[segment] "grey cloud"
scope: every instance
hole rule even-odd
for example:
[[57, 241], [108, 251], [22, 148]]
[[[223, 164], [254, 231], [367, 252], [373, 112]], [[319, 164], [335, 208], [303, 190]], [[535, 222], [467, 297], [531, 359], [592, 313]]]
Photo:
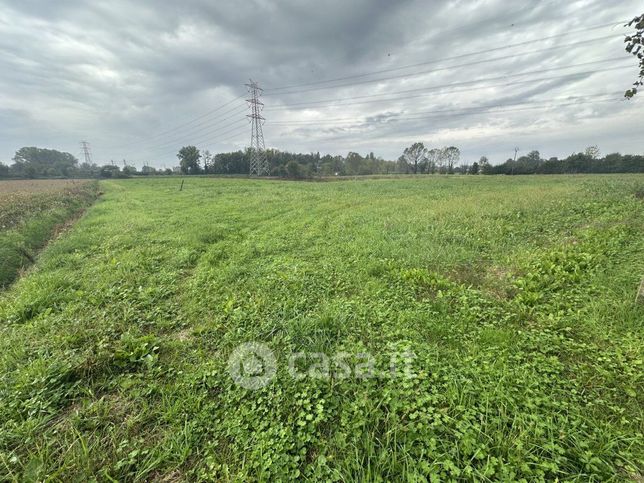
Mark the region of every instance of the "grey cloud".
[[[9, 0], [0, 5], [0, 129], [0, 160], [8, 161], [22, 144], [46, 145], [76, 153], [79, 138], [90, 139], [98, 162], [123, 158], [160, 165], [176, 163], [175, 153], [182, 143], [197, 142], [207, 137], [207, 129], [175, 128], [244, 93], [243, 84], [250, 76], [269, 88], [356, 75], [511, 44], [632, 17], [642, 8], [635, 0], [613, 3], [591, 0], [564, 2], [550, 0], [511, 2], [503, 0], [469, 1], [373, 0], [306, 2], [295, 0], [213, 1], [209, 0], [137, 2], [130, 0], [58, 0]], [[308, 108], [266, 112], [266, 144], [282, 149], [346, 153], [347, 149], [370, 150], [393, 160], [412, 140], [462, 145], [464, 153], [499, 154], [518, 142], [565, 155], [591, 141], [610, 150], [644, 150], [644, 142], [631, 121], [641, 99], [625, 103], [581, 103], [577, 106], [502, 114], [457, 110], [473, 106], [489, 107], [522, 102], [564, 102], [568, 97], [626, 90], [637, 70], [634, 62], [632, 72], [621, 70], [484, 89], [477, 86], [457, 92], [431, 91], [421, 97], [402, 99], [402, 95], [386, 101], [338, 106], [312, 105]], [[267, 107], [412, 89], [471, 79], [493, 77], [607, 58], [627, 58], [619, 41], [586, 43], [580, 41], [612, 33], [618, 38], [623, 28], [600, 29], [537, 44], [436, 64], [455, 65], [513, 53], [512, 58], [392, 80], [316, 91], [266, 96]], [[223, 136], [216, 124], [224, 117], [216, 112], [199, 122], [214, 123], [212, 139], [199, 143], [213, 151], [244, 146], [249, 135]], [[528, 50], [579, 40], [579, 47], [521, 55]], [[456, 111], [424, 120], [405, 120], [414, 113], [450, 109]], [[356, 119], [352, 123], [270, 124], [336, 118]], [[601, 65], [560, 71], [564, 74], [605, 68]], [[611, 117], [611, 135], [602, 134], [603, 119]], [[380, 74], [356, 80], [386, 77]], [[223, 122], [224, 128], [237, 120]]]

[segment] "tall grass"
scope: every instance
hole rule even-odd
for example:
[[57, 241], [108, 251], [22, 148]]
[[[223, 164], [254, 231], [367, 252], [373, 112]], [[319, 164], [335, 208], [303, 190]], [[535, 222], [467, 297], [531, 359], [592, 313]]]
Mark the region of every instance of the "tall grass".
[[62, 225], [92, 203], [97, 195], [98, 185], [97, 181], [77, 181], [73, 183], [65, 180], [40, 180], [36, 181], [0, 181], [0, 290], [13, 281], [20, 271], [33, 263], [38, 251]]

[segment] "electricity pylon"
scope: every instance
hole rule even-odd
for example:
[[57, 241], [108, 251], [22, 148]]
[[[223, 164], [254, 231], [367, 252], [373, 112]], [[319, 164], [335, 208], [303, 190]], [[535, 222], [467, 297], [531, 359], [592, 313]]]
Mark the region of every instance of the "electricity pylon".
[[256, 82], [251, 79], [250, 83], [246, 84], [250, 97], [247, 101], [251, 112], [248, 116], [251, 121], [251, 144], [250, 175], [265, 176], [269, 175], [269, 168], [266, 156], [262, 125], [265, 119], [261, 114], [264, 104], [258, 99], [263, 91]]
[[81, 147], [85, 162], [90, 165], [92, 164], [91, 159], [91, 152], [89, 143], [86, 141], [81, 141]]

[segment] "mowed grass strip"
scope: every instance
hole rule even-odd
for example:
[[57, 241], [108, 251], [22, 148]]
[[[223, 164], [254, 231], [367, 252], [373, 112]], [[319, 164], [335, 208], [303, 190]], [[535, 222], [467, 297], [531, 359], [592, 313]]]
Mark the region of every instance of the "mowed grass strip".
[[0, 181], [0, 290], [12, 282], [21, 270], [33, 263], [38, 251], [62, 225], [78, 214], [96, 199], [98, 190], [98, 182], [90, 180], [14, 180], [12, 181]]
[[[222, 179], [187, 179], [181, 192], [177, 178], [102, 182], [105, 194], [69, 232], [44, 250], [35, 269], [0, 296], [0, 479], [19, 480], [286, 480], [531, 480], [623, 481], [640, 479], [644, 471], [642, 373], [644, 305], [634, 300], [644, 269], [644, 203], [634, 195], [643, 188], [644, 176], [433, 177], [308, 183]], [[301, 351], [374, 355], [376, 370], [388, 371], [391, 353], [413, 352], [412, 378], [374, 377], [293, 378], [287, 368], [288, 354]], [[276, 378], [264, 388], [253, 392], [235, 385], [228, 371], [228, 357], [235, 348], [247, 341], [265, 342], [279, 360]]]

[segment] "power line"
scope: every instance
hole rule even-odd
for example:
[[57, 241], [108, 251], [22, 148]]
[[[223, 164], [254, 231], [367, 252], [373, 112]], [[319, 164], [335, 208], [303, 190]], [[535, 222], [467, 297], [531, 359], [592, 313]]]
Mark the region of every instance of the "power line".
[[[239, 128], [241, 122], [247, 122], [247, 120], [243, 119], [239, 121], [234, 123], [227, 126], [225, 126], [231, 128], [218, 133], [218, 137], [228, 134], [234, 130]], [[224, 142], [220, 139], [213, 139], [209, 137], [205, 137], [193, 142], [193, 144], [201, 144], [207, 141], [210, 142]]]
[[[526, 105], [539, 103], [541, 107], [550, 107], [552, 106], [543, 104], [544, 100], [535, 100], [533, 101], [527, 101], [486, 106], [473, 106], [460, 108], [438, 109], [427, 111], [422, 111], [407, 113], [411, 116], [401, 116], [388, 118], [385, 122], [396, 122], [400, 120], [407, 120], [424, 119], [441, 115], [448, 114], [452, 115], [467, 114], [471, 112], [479, 113], [475, 111], [487, 112], [500, 107]], [[347, 122], [367, 124], [371, 122], [367, 119], [361, 121], [356, 118], [337, 118], [330, 119], [303, 121], [277, 121], [270, 124], [275, 125], [283, 125], [287, 126], [305, 124], [314, 125], [330, 123], [336, 124], [337, 123]], [[580, 100], [619, 95], [623, 93], [619, 92], [607, 93], [584, 96], [568, 96], [560, 99], [570, 101], [575, 99], [574, 104]], [[493, 111], [496, 112], [510, 112], [515, 111], [515, 109]], [[569, 102], [564, 104], [558, 104], [555, 106], [570, 105]], [[617, 99], [611, 98], [610, 102]]]
[[[236, 126], [232, 128], [220, 133], [217, 138], [203, 138], [198, 141], [191, 143], [196, 146], [200, 145], [202, 146], [207, 143], [209, 144], [218, 143], [224, 143], [242, 134], [247, 132], [247, 127], [240, 129]], [[228, 137], [222, 139], [220, 136], [224, 135], [229, 134], [234, 131], [236, 131]], [[167, 151], [163, 154], [173, 154], [175, 151]]]
[[213, 114], [244, 97], [243, 95], [235, 98], [203, 114], [167, 130], [159, 132], [151, 136], [145, 137], [132, 142], [116, 145], [111, 145], [104, 148], [104, 149], [121, 148], [125, 148], [133, 146], [142, 142], [153, 140], [165, 135], [181, 129], [192, 124]]
[[[285, 95], [312, 91], [332, 89], [343, 87], [372, 83], [402, 78], [418, 76], [445, 70], [454, 67], [446, 67], [444, 68], [436, 69], [412, 73], [380, 78], [351, 83], [342, 84], [331, 86], [318, 87], [283, 93], [280, 95]], [[531, 71], [499, 77], [500, 78], [516, 77], [536, 73], [567, 69], [567, 68], [601, 63], [621, 61], [624, 59], [612, 59], [607, 59], [563, 66], [556, 67]], [[469, 81], [472, 82], [480, 82], [478, 81]]]
[[[513, 106], [538, 103], [543, 104], [544, 100], [535, 100], [531, 101], [526, 101], [497, 104], [490, 106], [473, 106], [457, 108], [441, 109], [433, 109], [429, 111], [420, 111], [408, 113], [408, 115], [423, 115], [420, 119], [424, 119], [425, 114], [451, 113], [455, 111], [466, 111], [483, 109], [487, 110], [499, 107]], [[320, 124], [344, 122], [358, 122], [356, 118], [346, 117], [344, 118], [323, 119], [317, 120], [293, 121], [274, 121], [270, 125], [284, 125], [288, 126], [298, 124]], [[569, 96], [558, 98], [562, 100], [587, 99], [619, 95], [623, 93], [622, 92], [614, 92], [598, 94], [593, 94], [585, 96]], [[394, 122], [398, 119], [414, 119], [416, 118], [406, 116], [400, 117], [392, 117], [386, 122]], [[547, 101], [557, 100], [556, 97]], [[368, 122], [366, 120], [360, 122]]]
[[[615, 26], [619, 22], [612, 22], [594, 26], [535, 39], [478, 51], [453, 56], [434, 59], [427, 61], [396, 67], [347, 76], [324, 80], [266, 89], [269, 93], [265, 95], [273, 95], [271, 92], [280, 90], [317, 85], [339, 81], [365, 77], [373, 75], [401, 70], [433, 64], [441, 62], [463, 58], [521, 46], [583, 32], [595, 30], [611, 26]], [[559, 46], [555, 46], [548, 48], [538, 50], [518, 55], [525, 55], [542, 51], [547, 50], [566, 47], [578, 44], [579, 43], [570, 43]], [[592, 42], [612, 38], [618, 38], [614, 35], [610, 35], [594, 39], [584, 39], [584, 43]], [[622, 24], [626, 21], [621, 21]]]
[[[169, 141], [146, 149], [151, 151], [155, 151], [160, 149], [164, 149], [171, 146], [179, 144], [197, 144], [193, 141], [194, 137], [191, 133], [179, 139]], [[214, 134], [219, 133], [219, 135], [224, 134], [228, 131], [231, 126], [237, 126], [241, 123], [247, 123], [247, 120], [243, 118], [238, 118], [235, 122], [229, 123], [223, 126], [220, 126], [215, 129], [208, 131], [207, 130], [205, 134], [208, 136], [212, 136]], [[222, 133], [220, 132], [223, 130], [227, 130]]]
[[[579, 101], [568, 103], [563, 103], [554, 105], [540, 106], [536, 106], [524, 108], [509, 109], [494, 111], [500, 113], [525, 111], [543, 109], [553, 109], [568, 106], [579, 106]], [[355, 136], [355, 133], [343, 133], [343, 135], [333, 136], [328, 136], [323, 138], [319, 138], [320, 141], [330, 141], [345, 138], [348, 136]], [[409, 130], [413, 130], [417, 127], [427, 129], [428, 125], [424, 123], [420, 125], [411, 126], [405, 130], [410, 134]], [[383, 134], [378, 130], [370, 132], [373, 137], [382, 138]], [[595, 101], [595, 103], [615, 102], [618, 99], [607, 99]], [[467, 115], [470, 113], [456, 113], [452, 116], [458, 116]], [[367, 139], [365, 133], [361, 133], [362, 139]], [[383, 124], [378, 127], [384, 128], [388, 126], [387, 124]], [[429, 119], [429, 117], [425, 117], [417, 119]], [[423, 134], [427, 134], [426, 130]]]
[[[472, 87], [457, 89], [451, 89], [450, 86], [461, 84], [457, 83], [452, 83], [419, 88], [409, 89], [378, 94], [356, 96], [299, 103], [289, 104], [271, 108], [266, 108], [267, 111], [273, 111], [290, 109], [296, 107], [303, 109], [309, 107], [317, 108], [336, 107], [393, 101], [424, 97], [435, 95], [441, 95], [445, 93], [466, 92], [487, 89], [497, 87], [505, 87], [526, 84], [532, 84], [567, 78], [575, 78], [589, 76], [597, 73], [628, 68], [632, 68], [632, 64], [623, 66], [611, 67], [599, 70], [589, 71], [525, 80], [502, 83], [491, 84], [478, 87]], [[435, 94], [419, 94], [407, 96], [398, 96], [389, 98], [364, 101], [348, 102], [325, 104], [329, 102], [368, 98], [391, 96], [396, 94], [437, 90], [438, 88], [442, 92]]]
[[[202, 145], [207, 142], [210, 143], [224, 143], [237, 136], [247, 131], [246, 127], [240, 130], [237, 123], [233, 128], [219, 133], [217, 138], [203, 138], [195, 142], [189, 143], [196, 146], [198, 145]], [[163, 148], [163, 150], [154, 156], [159, 157], [169, 155], [176, 154], [177, 150], [169, 150], [167, 146]], [[236, 131], [230, 136], [222, 139], [221, 136], [231, 133], [232, 131]], [[245, 123], [247, 122], [246, 118], [241, 120]]]
[[175, 126], [175, 127], [165, 131], [162, 131], [153, 137], [158, 137], [169, 133], [181, 127], [187, 126], [197, 121], [209, 116], [223, 108], [244, 97], [245, 96], [241, 95], [224, 104], [217, 107], [213, 109], [202, 115], [196, 117], [182, 124]]
[[[158, 152], [162, 151], [167, 152], [165, 150], [171, 146], [184, 143], [186, 139], [193, 137], [195, 133], [204, 132], [207, 134], [208, 138], [204, 138], [198, 142], [201, 142], [209, 138], [215, 133], [219, 133], [220, 136], [232, 132], [241, 122], [246, 123], [246, 119], [240, 118], [235, 122], [229, 123], [224, 126], [221, 126], [215, 129], [209, 129], [225, 121], [238, 117], [238, 112], [233, 115], [224, 118], [216, 120], [213, 125], [211, 120], [202, 128], [179, 136], [181, 137], [168, 140], [159, 145], [144, 147], [147, 151]], [[212, 114], [214, 110], [213, 109], [208, 115]], [[224, 111], [225, 112], [231, 112], [232, 110]], [[233, 110], [237, 109], [239, 109], [236, 106]], [[199, 143], [192, 142], [192, 144], [197, 144]], [[219, 109], [225, 106], [219, 106]], [[221, 132], [224, 128], [226, 130]], [[199, 116], [202, 118], [205, 116]], [[203, 125], [203, 123], [197, 125]]]
[[[235, 106], [234, 107], [218, 114], [221, 116], [232, 112], [239, 113], [246, 110], [246, 106], [242, 104]], [[206, 120], [206, 121], [195, 124], [191, 126], [187, 126], [190, 130], [190, 132], [194, 132], [193, 129], [197, 127], [204, 126], [209, 126], [213, 120]], [[220, 122], [221, 118], [217, 117], [215, 121], [214, 119], [215, 124]], [[175, 130], [175, 132], [183, 131], [186, 127]], [[229, 117], [223, 119], [231, 119]]]
[[[227, 142], [234, 138], [238, 137], [247, 132], [247, 128], [245, 125], [242, 129], [236, 128], [230, 129], [220, 134], [222, 135], [232, 133], [231, 135], [225, 138], [209, 139], [203, 139], [197, 142], [192, 143], [192, 145], [197, 146], [201, 146], [202, 150], [206, 145], [210, 145], [216, 143], [222, 144]], [[173, 151], [167, 151], [163, 154], [171, 155], [172, 154], [176, 154], [176, 151], [172, 150]]]
[[[241, 135], [242, 134], [247, 133], [247, 129], [245, 126], [243, 129], [239, 129], [234, 133], [230, 136], [224, 139], [221, 139], [215, 140], [219, 143], [223, 143], [227, 142], [236, 137]], [[200, 142], [195, 144], [203, 146], [206, 142], [210, 143], [215, 142], [215, 141], [208, 140]]]
[[[182, 142], [186, 139], [194, 135], [205, 131], [211, 133], [214, 131], [207, 131], [210, 129], [226, 121], [233, 119], [244, 120], [244, 119], [240, 117], [241, 112], [236, 112], [232, 115], [224, 118], [218, 119], [212, 123], [207, 124], [200, 128], [185, 134], [181, 134], [177, 137], [165, 140], [161, 145], [173, 144], [177, 142]], [[227, 126], [223, 126], [224, 128], [230, 125], [229, 123]]]

